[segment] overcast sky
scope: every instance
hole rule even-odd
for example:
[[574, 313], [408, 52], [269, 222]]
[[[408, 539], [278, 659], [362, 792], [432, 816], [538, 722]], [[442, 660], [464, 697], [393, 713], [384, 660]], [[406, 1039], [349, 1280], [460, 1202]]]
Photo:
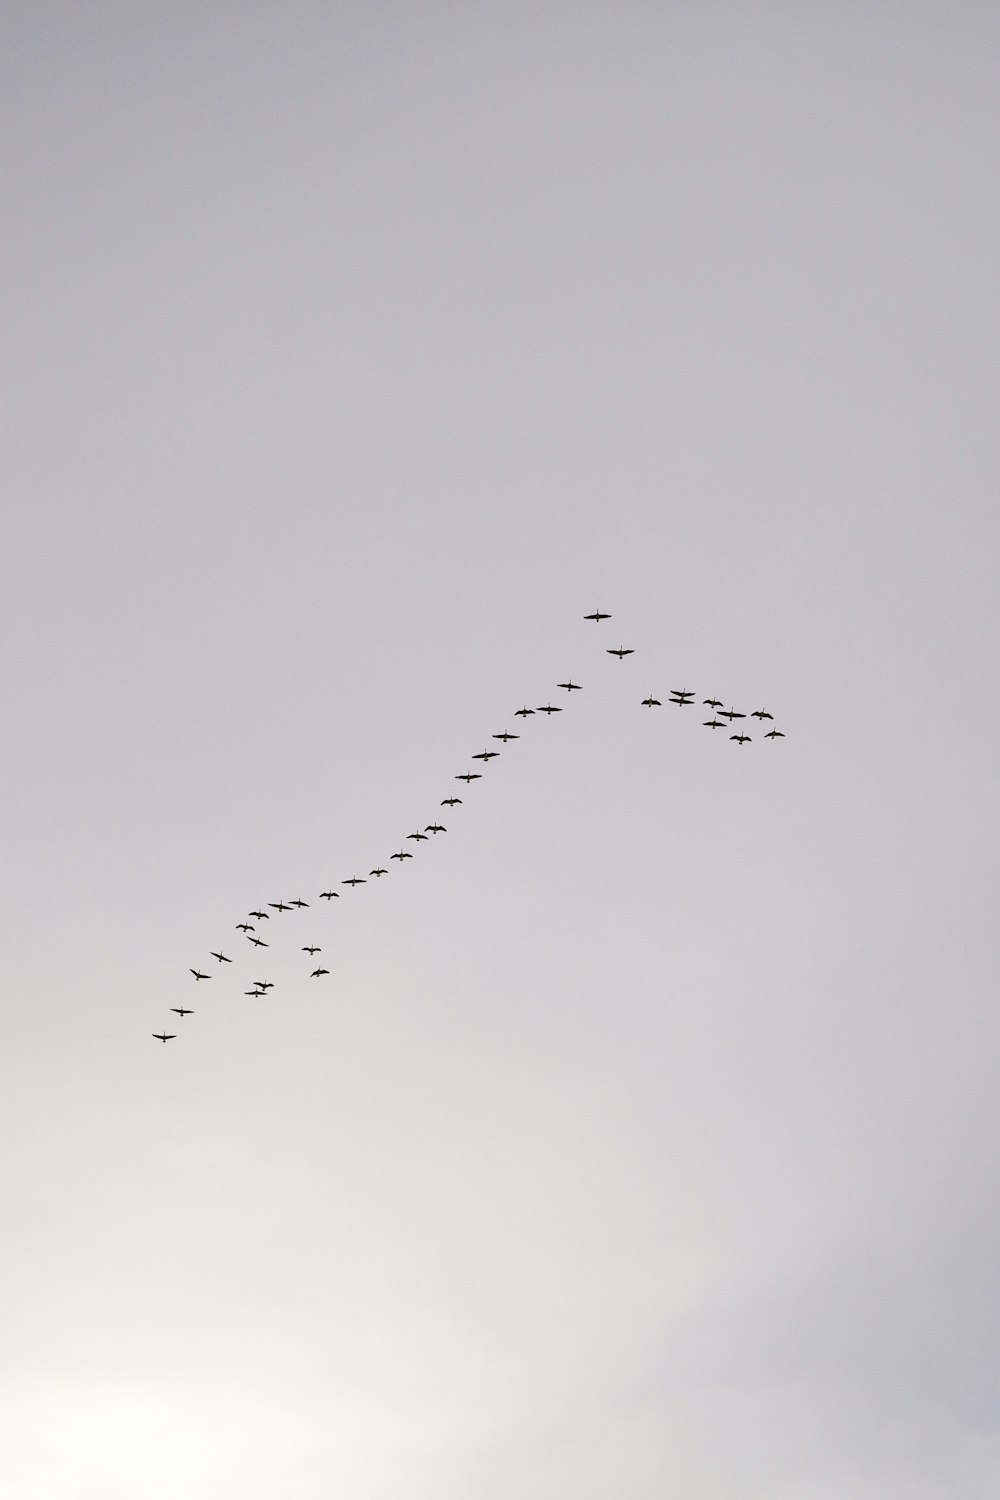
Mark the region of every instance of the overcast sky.
[[[6, 356], [3, 363], [4, 916], [0, 1359], [0, 1491], [25, 1500], [821, 1500], [993, 1500], [1000, 1489], [996, 692], [1000, 350], [997, 169], [999, 12], [992, 4], [8, 4], [0, 9]], [[704, 726], [704, 697], [775, 719], [739, 721], [751, 744]], [[259, 902], [310, 903], [256, 922], [261, 950], [235, 928]], [[455, 780], [488, 745], [502, 750], [475, 784]], [[642, 707], [676, 688], [695, 690], [697, 707]], [[438, 817], [446, 833], [406, 842]]]

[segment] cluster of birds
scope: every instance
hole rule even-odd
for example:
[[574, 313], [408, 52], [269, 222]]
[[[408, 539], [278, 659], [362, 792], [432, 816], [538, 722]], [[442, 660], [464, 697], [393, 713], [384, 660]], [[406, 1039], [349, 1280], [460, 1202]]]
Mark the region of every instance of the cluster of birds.
[[[262, 936], [260, 924], [286, 913], [309, 908], [311, 902], [296, 898], [266, 903], [267, 910], [260, 907], [249, 912], [235, 927], [254, 951], [271, 947], [271, 939]], [[773, 741], [786, 736], [774, 724], [773, 716], [767, 709], [759, 708], [747, 713], [723, 706], [723, 700], [712, 697], [702, 700], [701, 706], [711, 709], [711, 717], [702, 722], [711, 729], [732, 728], [736, 720], [756, 719], [762, 731], [765, 721], [773, 725], [762, 737]], [[445, 826], [436, 820], [408, 834], [403, 841], [418, 844], [448, 832]], [[388, 867], [379, 865], [370, 870], [367, 876], [353, 875], [341, 881], [341, 885], [352, 888], [383, 878], [389, 873]], [[514, 718], [523, 719], [539, 714], [549, 715], [563, 711], [562, 705], [546, 704], [532, 708], [525, 705], [515, 711]], [[678, 707], [696, 706], [696, 693], [692, 690], [669, 690], [666, 702]], [[244, 993], [255, 998], [266, 997], [275, 984], [270, 979], [255, 979]], [[485, 767], [502, 752], [488, 747], [470, 757]], [[221, 950], [211, 950], [210, 955], [219, 967], [214, 972], [222, 972], [222, 965], [233, 965], [234, 959]], [[621, 660], [636, 653], [633, 648], [620, 645], [606, 649], [606, 653]], [[455, 779], [469, 785], [483, 776], [482, 770], [468, 770], [457, 774]], [[492, 739], [505, 745], [520, 738], [520, 734], [506, 730], [492, 735]], [[739, 729], [728, 737], [741, 748], [752, 742], [752, 736]], [[389, 856], [390, 861], [402, 862], [414, 857], [412, 851], [404, 847]], [[196, 982], [213, 980], [213, 970], [189, 969]], [[598, 624], [613, 617], [609, 613], [596, 610], [582, 617]], [[555, 685], [569, 694], [582, 690], [582, 685], [570, 679]], [[331, 972], [318, 961], [308, 976], [320, 981]], [[301, 951], [312, 961], [323, 951], [317, 944], [302, 945]], [[664, 700], [650, 694], [641, 700], [641, 706], [652, 708], [664, 706]], [[329, 902], [342, 896], [340, 891], [329, 888], [318, 893], [317, 899]], [[462, 799], [454, 794], [442, 799], [440, 805], [449, 809], [462, 805]], [[178, 1005], [170, 1008], [181, 1020], [194, 1013], [193, 1008]], [[178, 1033], [168, 1033], [164, 1030], [152, 1036], [163, 1043], [176, 1039]]]

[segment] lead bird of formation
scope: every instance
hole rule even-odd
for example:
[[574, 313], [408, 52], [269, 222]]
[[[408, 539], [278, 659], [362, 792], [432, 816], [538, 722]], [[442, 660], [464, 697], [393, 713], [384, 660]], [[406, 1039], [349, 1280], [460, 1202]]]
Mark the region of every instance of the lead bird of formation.
[[[763, 738], [775, 742], [784, 736], [766, 707], [745, 712], [724, 705], [724, 700], [709, 696], [698, 703], [696, 690], [668, 689], [666, 705], [680, 708], [701, 707], [709, 710], [710, 716], [701, 723], [712, 731], [723, 729], [733, 730], [735, 721], [756, 720]], [[253, 950], [270, 948], [270, 942], [260, 935], [258, 924], [289, 913], [310, 909], [310, 902], [298, 897], [265, 903], [269, 910], [259, 907], [247, 913], [247, 918], [236, 923], [235, 929]], [[392, 860], [401, 865], [414, 856], [408, 848], [390, 854], [388, 864], [377, 864], [365, 875], [354, 874], [338, 882], [352, 891], [388, 874]], [[188, 970], [196, 982], [209, 981], [235, 960], [220, 949], [209, 952], [219, 967], [214, 971], [193, 967]], [[404, 840], [419, 845], [447, 832], [447, 827], [436, 820], [405, 836]], [[562, 712], [562, 705], [545, 704], [529, 707], [526, 703], [513, 714], [520, 719], [542, 715], [547, 717]], [[243, 994], [256, 998], [268, 998], [275, 982], [256, 978]], [[604, 649], [620, 663], [636, 653], [634, 648], [622, 644]], [[753, 737], [738, 726], [728, 737], [740, 750], [753, 742]], [[486, 767], [501, 754], [500, 750], [486, 748], [470, 757]], [[466, 770], [453, 776], [468, 787], [482, 778], [483, 772]], [[506, 729], [490, 736], [505, 747], [522, 736]], [[664, 707], [664, 699], [651, 692], [638, 703], [649, 709]], [[595, 609], [582, 618], [598, 625], [612, 618], [612, 614]], [[570, 678], [555, 685], [571, 696], [583, 686]], [[323, 951], [320, 945], [310, 942], [299, 949], [312, 961]], [[306, 976], [320, 981], [331, 973], [320, 961]], [[442, 799], [439, 806], [451, 809], [464, 805], [461, 797], [451, 795]], [[329, 902], [342, 896], [332, 886], [318, 893], [318, 899]], [[194, 1012], [192, 1008], [179, 1005], [170, 1009], [182, 1022]], [[162, 1044], [177, 1038], [178, 1033], [169, 1033], [164, 1029], [151, 1035]], [[772, 726], [764, 732], [765, 722]]]

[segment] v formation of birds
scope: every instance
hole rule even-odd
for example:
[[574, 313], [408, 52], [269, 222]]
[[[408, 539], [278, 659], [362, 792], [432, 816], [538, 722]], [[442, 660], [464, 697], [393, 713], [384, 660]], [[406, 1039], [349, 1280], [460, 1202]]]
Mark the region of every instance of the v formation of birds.
[[[775, 725], [772, 713], [762, 707], [744, 713], [712, 696], [698, 702], [696, 691], [671, 689], [664, 699], [651, 693], [639, 702], [644, 708], [679, 707], [703, 707], [711, 716], [701, 722], [712, 731], [730, 730], [728, 737], [741, 750], [754, 740], [739, 721], [755, 720], [762, 738], [774, 743], [785, 734]], [[250, 954], [269, 948], [275, 940], [269, 923], [287, 913], [309, 908], [312, 902], [299, 898], [267, 902], [248, 912], [234, 927]], [[447, 832], [447, 827], [436, 819], [406, 836], [400, 849], [390, 855], [387, 865], [378, 864], [365, 875], [354, 874], [338, 882], [349, 890], [387, 876], [394, 861], [401, 864], [414, 856], [407, 843], [417, 846]], [[533, 708], [526, 705], [515, 711], [514, 718], [520, 721], [517, 731], [504, 730], [491, 736], [493, 741], [504, 746], [520, 738], [524, 722], [530, 717], [563, 712], [563, 705], [548, 703]], [[188, 970], [196, 983], [210, 980], [234, 965], [234, 957], [224, 952], [221, 944], [203, 963]], [[487, 747], [470, 758], [483, 768], [460, 772], [454, 777], [467, 789], [482, 777], [490, 762], [501, 754], [499, 749]], [[321, 982], [331, 972], [323, 965], [321, 946], [311, 943], [301, 946], [301, 952], [315, 967], [306, 970], [309, 978]], [[275, 985], [268, 979], [254, 979], [245, 993], [254, 998], [266, 997]], [[636, 653], [632, 647], [606, 647], [604, 652], [620, 661]], [[317, 901], [339, 900], [343, 892], [331, 886], [315, 895]], [[450, 812], [464, 801], [456, 792], [442, 799], [440, 805]], [[555, 685], [571, 696], [583, 687], [571, 678]], [[599, 626], [612, 615], [596, 609], [583, 618]], [[181, 1003], [170, 1010], [182, 1022], [195, 1011]], [[165, 1028], [152, 1036], [163, 1043], [176, 1039], [179, 1033], [167, 1033]]]

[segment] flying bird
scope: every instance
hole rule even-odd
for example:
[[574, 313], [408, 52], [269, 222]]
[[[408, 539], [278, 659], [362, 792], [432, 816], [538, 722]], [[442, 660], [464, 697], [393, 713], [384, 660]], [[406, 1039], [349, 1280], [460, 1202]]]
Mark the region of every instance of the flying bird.
[[327, 890], [319, 894], [321, 899], [339, 899], [340, 893], [331, 890]]
[[608, 613], [601, 612], [597, 610], [592, 613], [588, 614], [583, 617], [586, 620], [598, 622], [613, 617]]
[[361, 877], [350, 877], [350, 878], [343, 880], [342, 883], [350, 885], [354, 888], [357, 884], [366, 883], [366, 879]]
[[763, 710], [757, 710], [752, 712], [752, 716], [758, 718], [758, 720], [768, 719], [773, 721], [773, 716], [770, 712]]
[[721, 716], [731, 721], [734, 719], [746, 717], [744, 713], [731, 710], [721, 710]]
[[544, 713], [548, 715], [555, 713], [561, 712], [562, 708], [558, 706], [553, 706], [550, 704], [538, 707], [537, 712]]
[[776, 729], [773, 729], [764, 736], [768, 738], [785, 737], [784, 733]]
[[195, 969], [190, 969], [190, 972], [195, 976], [196, 981], [213, 977], [209, 974], [205, 974]]
[[454, 778], [456, 779], [460, 779], [470, 784], [472, 780], [481, 779], [481, 773], [474, 773], [468, 772], [466, 773], [461, 773]]
[[499, 740], [506, 744], [510, 740], [519, 738], [519, 735], [510, 733], [505, 731], [505, 732], [492, 735], [494, 739]]
[[182, 1017], [193, 1013], [193, 1010], [181, 1007], [172, 1007], [171, 1009], [172, 1013], [175, 1013]]
[[437, 834], [441, 832], [447, 831], [446, 826], [434, 823], [436, 824], [426, 825], [426, 832]]
[[388, 873], [387, 869], [382, 867], [371, 869], [370, 876], [377, 877], [381, 877]]
[[232, 960], [221, 953], [213, 950], [211, 952], [211, 956], [215, 957], [218, 961], [231, 964]]
[[274, 987], [274, 982], [270, 981], [252, 981], [260, 990], [265, 991], [273, 987]]
[[408, 839], [418, 841], [427, 841], [427, 834], [417, 831], [406, 836]]
[[671, 690], [671, 702], [679, 706], [688, 706], [693, 703], [694, 697], [694, 693], [681, 690]]
[[405, 859], [412, 859], [412, 854], [408, 851], [400, 851], [389, 856], [392, 859], [396, 859], [401, 861]]
[[302, 950], [311, 956], [323, 950], [320, 947], [313, 945], [302, 946]]
[[661, 701], [651, 696], [650, 696], [641, 701], [644, 706], [662, 706]]
[[171, 1039], [175, 1039], [176, 1035], [177, 1034], [154, 1033], [153, 1036], [157, 1039], [164, 1043]]
[[240, 924], [236, 924], [237, 930], [241, 930], [245, 933], [255, 930], [253, 924], [241, 923]]
[[573, 682], [571, 679], [569, 681], [557, 684], [557, 686], [571, 692], [574, 690], [582, 690], [582, 686]]
[[741, 733], [739, 734], [733, 735], [729, 738], [738, 742], [741, 746], [746, 743], [751, 742], [751, 737]]
[[703, 721], [705, 726], [714, 728], [721, 727], [726, 727], [722, 720], [714, 718], [710, 721]]
[[621, 646], [618, 648], [606, 648], [607, 654], [614, 654], [620, 659], [629, 654], [634, 654], [634, 648], [625, 648]]
[[722, 700], [707, 699], [703, 701], [703, 705], [708, 706], [714, 709], [718, 709], [722, 707]]
[[309, 906], [309, 903], [300, 899], [296, 899], [290, 902], [291, 907], [300, 908], [305, 908]]
[[316, 970], [312, 971], [310, 977], [319, 977], [323, 975], [328, 975], [330, 971], [327, 969], [319, 966]]
[[269, 913], [259, 910], [257, 911], [252, 911], [248, 914], [258, 919], [265, 919], [269, 920]]
[[293, 908], [289, 905], [287, 905], [279, 900], [278, 902], [269, 902], [268, 904], [271, 908], [280, 912], [287, 911]]
[[249, 935], [247, 935], [250, 942], [255, 946], [269, 946], [269, 944], [263, 940]]
[[462, 798], [450, 797], [442, 800], [440, 805], [447, 806], [462, 805]]
[[497, 758], [500, 753], [487, 750], [473, 755], [471, 758], [480, 760], [487, 762], [493, 758]]
[[534, 710], [524, 706], [521, 710], [515, 711], [515, 716], [530, 716], [534, 714]]

